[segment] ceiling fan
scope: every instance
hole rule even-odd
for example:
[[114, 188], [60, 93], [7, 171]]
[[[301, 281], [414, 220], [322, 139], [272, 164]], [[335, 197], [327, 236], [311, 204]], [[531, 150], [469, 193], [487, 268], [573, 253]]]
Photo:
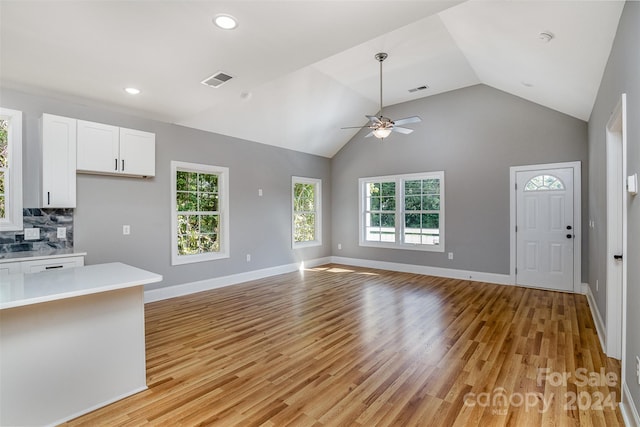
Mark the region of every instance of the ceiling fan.
[[395, 120], [383, 116], [382, 113], [383, 104], [382, 99], [383, 92], [382, 87], [382, 62], [388, 57], [388, 53], [380, 52], [375, 55], [375, 59], [380, 63], [380, 110], [378, 116], [366, 115], [367, 119], [369, 120], [369, 124], [362, 126], [344, 127], [341, 129], [350, 129], [367, 127], [372, 130], [365, 137], [375, 136], [376, 138], [383, 139], [389, 136], [393, 132], [397, 132], [403, 134], [409, 134], [413, 132], [413, 129], [405, 128], [400, 126], [405, 124], [421, 122], [421, 118], [417, 116], [413, 116]]

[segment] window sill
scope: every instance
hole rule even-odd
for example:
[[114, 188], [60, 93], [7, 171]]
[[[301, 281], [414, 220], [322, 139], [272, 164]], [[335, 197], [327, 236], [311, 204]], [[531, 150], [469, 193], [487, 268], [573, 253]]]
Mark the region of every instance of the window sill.
[[311, 247], [315, 247], [322, 246], [322, 242], [320, 241], [311, 241], [307, 242], [304, 242], [294, 243], [292, 247], [294, 250], [297, 249], [301, 249]]
[[367, 247], [372, 247], [388, 249], [393, 249], [408, 250], [430, 252], [444, 252], [445, 250], [444, 245], [422, 245], [406, 244], [392, 243], [378, 242], [360, 241], [358, 246]]
[[181, 265], [200, 262], [204, 262], [228, 258], [230, 257], [228, 253], [218, 253], [212, 254], [207, 254], [185, 255], [174, 257], [172, 259], [171, 265]]

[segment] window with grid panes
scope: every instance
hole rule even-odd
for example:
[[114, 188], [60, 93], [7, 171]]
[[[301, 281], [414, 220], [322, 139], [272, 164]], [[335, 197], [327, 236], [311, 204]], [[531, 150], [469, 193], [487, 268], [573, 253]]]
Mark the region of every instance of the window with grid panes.
[[171, 163], [172, 173], [172, 265], [179, 264], [225, 258], [229, 257], [228, 224], [228, 168], [175, 161]]
[[296, 248], [321, 245], [321, 179], [297, 177], [292, 178], [292, 247]]
[[433, 251], [444, 251], [444, 171], [365, 178], [360, 178], [360, 246], [368, 246]]
[[23, 225], [22, 198], [22, 112], [5, 108], [0, 108], [0, 231], [15, 231], [22, 230]]

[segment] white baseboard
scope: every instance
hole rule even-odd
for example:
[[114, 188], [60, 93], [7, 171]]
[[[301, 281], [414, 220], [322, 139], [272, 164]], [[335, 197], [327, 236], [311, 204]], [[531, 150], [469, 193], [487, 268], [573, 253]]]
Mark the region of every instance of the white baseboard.
[[606, 331], [605, 324], [601, 316], [599, 311], [593, 294], [589, 285], [587, 285], [585, 294], [587, 298], [592, 317], [596, 328], [597, 334], [599, 338], [602, 349], [606, 354]]
[[590, 290], [589, 284], [587, 283], [581, 283], [580, 293], [586, 296], [587, 294]]
[[626, 383], [623, 383], [622, 388], [622, 398], [620, 404], [620, 408], [626, 427], [640, 427], [640, 418], [638, 410], [636, 407]]
[[[506, 285], [514, 285], [511, 276], [506, 274], [489, 273], [410, 264], [387, 262], [353, 258], [332, 256], [304, 261], [305, 267], [312, 267], [324, 264], [331, 263], [401, 272], [436, 276], [441, 277]], [[144, 296], [145, 303], [152, 302], [232, 285], [295, 271], [300, 268], [300, 262], [278, 266], [199, 281], [165, 287], [145, 291]], [[596, 325], [601, 341], [603, 336], [600, 332], [603, 324], [598, 312], [596, 320]], [[582, 284], [582, 291], [589, 295], [590, 291], [588, 285]], [[597, 307], [590, 300], [590, 307]], [[599, 325], [597, 319], [601, 320]]]
[[513, 283], [509, 274], [502, 274], [479, 272], [418, 265], [387, 262], [332, 256], [330, 260], [334, 263], [361, 267], [374, 268], [393, 271], [429, 275], [448, 278], [476, 281], [506, 285], [512, 285]]
[[92, 406], [83, 410], [70, 415], [53, 423], [47, 425], [47, 427], [54, 427], [79, 417], [116, 402], [148, 389], [147, 385], [137, 388], [121, 395], [115, 397], [106, 401]]
[[[144, 302], [147, 303], [190, 294], [213, 289], [229, 286], [245, 282], [300, 270], [301, 263], [293, 263], [284, 265], [219, 277], [198, 281], [149, 290], [144, 291]], [[305, 267], [310, 267], [330, 263], [332, 259], [329, 257], [303, 261]]]

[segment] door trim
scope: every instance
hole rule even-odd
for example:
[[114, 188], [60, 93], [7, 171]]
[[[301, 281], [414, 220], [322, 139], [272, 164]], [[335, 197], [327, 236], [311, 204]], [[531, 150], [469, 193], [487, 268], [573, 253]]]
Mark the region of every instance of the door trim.
[[[627, 250], [627, 194], [625, 190], [627, 171], [627, 139], [626, 124], [627, 120], [626, 107], [626, 94], [622, 94], [605, 128], [606, 136], [606, 192], [607, 209], [606, 232], [606, 307], [605, 322], [606, 334], [605, 339], [607, 356], [622, 360], [624, 355], [624, 345], [623, 338], [626, 332], [626, 311], [627, 261], [625, 257]], [[617, 264], [613, 259], [614, 252], [620, 250], [623, 256], [620, 277], [616, 273]], [[624, 376], [624, 361], [623, 364], [622, 362]], [[619, 236], [616, 230], [620, 231]]]
[[510, 167], [510, 183], [509, 187], [510, 197], [510, 279], [511, 283], [516, 284], [516, 249], [517, 249], [515, 228], [516, 226], [516, 193], [515, 189], [517, 172], [538, 170], [542, 171], [551, 169], [568, 168], [573, 168], [574, 208], [573, 216], [574, 238], [573, 293], [582, 293], [581, 278], [582, 237], [581, 216], [582, 212], [581, 189], [581, 161], [574, 162], [567, 162], [546, 164], [515, 166]]

